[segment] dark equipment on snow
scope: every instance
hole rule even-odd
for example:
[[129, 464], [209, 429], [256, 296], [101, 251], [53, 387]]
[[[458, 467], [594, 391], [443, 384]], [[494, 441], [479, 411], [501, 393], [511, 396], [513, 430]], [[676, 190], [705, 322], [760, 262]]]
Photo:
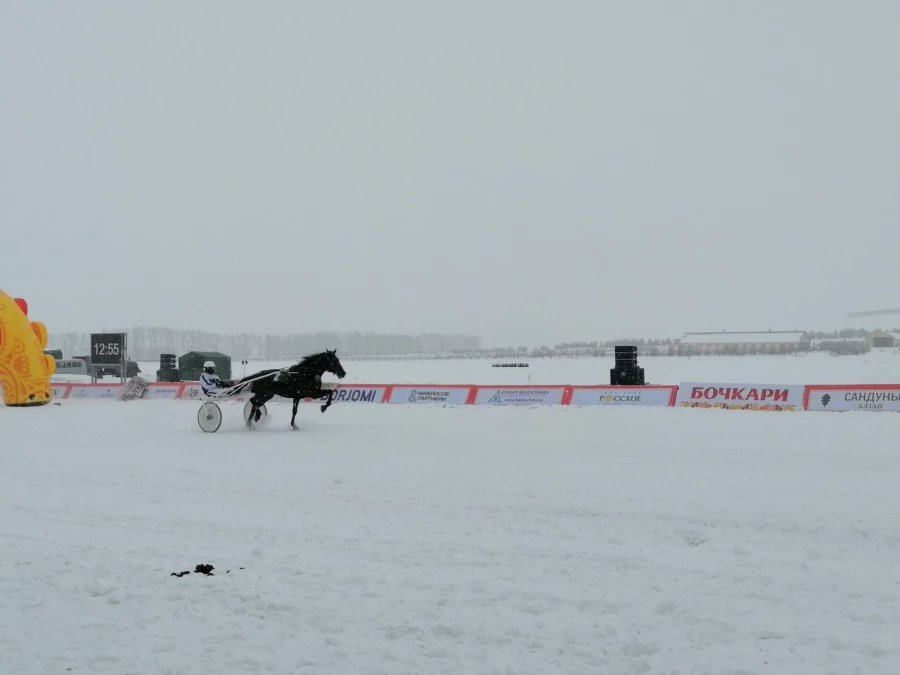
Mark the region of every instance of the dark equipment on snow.
[[[215, 569], [213, 565], [209, 564], [199, 564], [195, 566], [194, 574], [203, 574], [207, 576], [214, 576], [213, 570]], [[174, 572], [170, 574], [170, 576], [181, 577], [191, 574], [191, 572], [187, 570], [180, 572]], [[230, 573], [231, 569], [226, 570], [226, 574]], [[241, 570], [246, 569], [243, 567], [238, 568]]]
[[178, 382], [182, 381], [179, 371], [177, 367], [176, 355], [172, 354], [160, 354], [160, 367], [157, 371], [157, 382]]
[[[92, 363], [90, 355], [83, 355], [79, 356], [74, 356], [72, 360], [80, 360], [84, 361], [90, 374], [96, 379], [99, 380], [108, 375], [121, 377], [121, 366], [103, 366]], [[142, 372], [137, 362], [128, 360], [125, 365], [125, 374], [124, 379], [130, 379], [136, 377]]]
[[614, 386], [641, 386], [645, 384], [644, 369], [637, 365], [637, 346], [617, 346], [615, 348], [615, 367], [610, 370], [610, 384]]

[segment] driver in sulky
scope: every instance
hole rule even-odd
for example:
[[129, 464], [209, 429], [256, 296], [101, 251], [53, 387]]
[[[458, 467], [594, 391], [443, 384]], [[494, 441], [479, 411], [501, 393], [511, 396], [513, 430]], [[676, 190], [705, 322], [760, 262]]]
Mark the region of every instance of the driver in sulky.
[[214, 361], [206, 361], [204, 364], [204, 371], [200, 376], [200, 385], [203, 391], [206, 396], [217, 396], [222, 394], [227, 389], [233, 386], [234, 382], [229, 380], [221, 380], [216, 372], [216, 367]]

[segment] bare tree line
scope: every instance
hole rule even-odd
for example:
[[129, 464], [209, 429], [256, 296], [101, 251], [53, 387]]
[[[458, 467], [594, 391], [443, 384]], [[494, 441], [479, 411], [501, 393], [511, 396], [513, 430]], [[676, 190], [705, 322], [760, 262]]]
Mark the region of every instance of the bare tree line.
[[[340, 354], [351, 356], [386, 355], [429, 352], [433, 353], [476, 350], [480, 348], [480, 338], [467, 335], [445, 335], [430, 333], [417, 335], [383, 334], [368, 332], [319, 332], [284, 335], [266, 334], [223, 334], [193, 330], [186, 330], [158, 327], [137, 327], [127, 330], [129, 358], [136, 361], [156, 361], [163, 353], [179, 355], [192, 351], [218, 351], [235, 358], [258, 359], [289, 359], [325, 349], [337, 349]], [[62, 350], [66, 358], [89, 354], [90, 333], [64, 332], [50, 334], [49, 347]]]
[[[240, 333], [226, 334], [159, 327], [135, 327], [129, 331], [129, 355], [132, 360], [156, 361], [163, 352], [180, 355], [190, 351], [218, 351], [237, 358], [283, 360], [326, 349], [336, 349], [345, 357], [491, 358], [532, 357], [610, 356], [615, 345], [637, 345], [642, 356], [685, 356], [697, 353], [689, 346], [680, 344], [678, 339], [623, 338], [616, 340], [573, 341], [530, 348], [525, 346], [484, 348], [478, 337], [463, 334], [447, 335], [428, 333], [418, 335], [384, 334], [369, 332], [314, 332], [285, 335]], [[837, 355], [866, 353], [869, 349], [864, 339], [871, 332], [864, 329], [845, 329], [833, 331], [807, 331], [811, 338], [820, 341], [810, 349], [826, 351]], [[89, 333], [65, 332], [50, 334], [50, 347], [62, 350], [67, 358], [89, 353]], [[789, 345], [771, 345], [755, 348], [739, 345], [725, 345], [720, 353], [724, 355], [773, 355], [796, 352], [796, 347]]]

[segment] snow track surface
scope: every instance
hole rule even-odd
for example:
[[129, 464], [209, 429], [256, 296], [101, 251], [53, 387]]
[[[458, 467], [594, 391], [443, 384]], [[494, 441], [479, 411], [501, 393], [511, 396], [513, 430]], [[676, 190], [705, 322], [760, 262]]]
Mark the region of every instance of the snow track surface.
[[[0, 673], [18, 675], [286, 673], [340, 674], [755, 673], [866, 675], [900, 672], [900, 501], [896, 415], [756, 413], [644, 408], [447, 408], [335, 405], [325, 414], [301, 405], [298, 432], [289, 431], [290, 405], [270, 405], [270, 426], [254, 432], [243, 430], [240, 405], [224, 405], [224, 424], [217, 434], [203, 434], [196, 425], [197, 403], [68, 403], [31, 410], [0, 409]], [[169, 576], [202, 563], [214, 564], [214, 575]]]

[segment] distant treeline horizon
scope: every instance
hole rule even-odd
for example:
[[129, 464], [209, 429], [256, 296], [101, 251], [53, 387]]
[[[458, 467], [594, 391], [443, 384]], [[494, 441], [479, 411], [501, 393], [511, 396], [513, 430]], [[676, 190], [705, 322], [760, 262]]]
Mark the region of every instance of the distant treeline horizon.
[[[203, 331], [157, 327], [135, 327], [128, 331], [129, 359], [136, 361], [157, 361], [161, 353], [179, 355], [192, 351], [216, 351], [238, 359], [290, 359], [326, 349], [337, 349], [340, 356], [358, 358], [415, 355], [469, 355], [500, 356], [602, 355], [616, 345], [636, 345], [644, 355], [678, 355], [678, 338], [653, 339], [639, 338], [564, 342], [553, 345], [492, 347], [483, 347], [480, 337], [463, 334], [446, 335], [435, 333], [413, 335], [366, 332], [310, 332], [285, 335], [269, 334], [225, 334]], [[90, 334], [81, 332], [51, 333], [48, 347], [62, 350], [66, 359], [89, 354]], [[843, 329], [832, 331], [806, 331], [812, 340], [852, 341], [866, 338], [872, 331], [864, 329]]]
[[[469, 351], [481, 349], [480, 338], [469, 335], [446, 335], [427, 333], [418, 335], [388, 334], [369, 332], [310, 332], [285, 335], [240, 333], [227, 334], [195, 330], [160, 327], [135, 327], [127, 331], [104, 331], [109, 332], [127, 332], [129, 359], [135, 361], [151, 361], [159, 359], [160, 354], [173, 354], [177, 356], [192, 351], [204, 351], [221, 352], [233, 358], [258, 359], [274, 359], [291, 358], [329, 349], [337, 349], [340, 356], [372, 356], [409, 353]], [[63, 332], [49, 334], [48, 348], [61, 349], [66, 359], [89, 354], [90, 333], [78, 332]]]

